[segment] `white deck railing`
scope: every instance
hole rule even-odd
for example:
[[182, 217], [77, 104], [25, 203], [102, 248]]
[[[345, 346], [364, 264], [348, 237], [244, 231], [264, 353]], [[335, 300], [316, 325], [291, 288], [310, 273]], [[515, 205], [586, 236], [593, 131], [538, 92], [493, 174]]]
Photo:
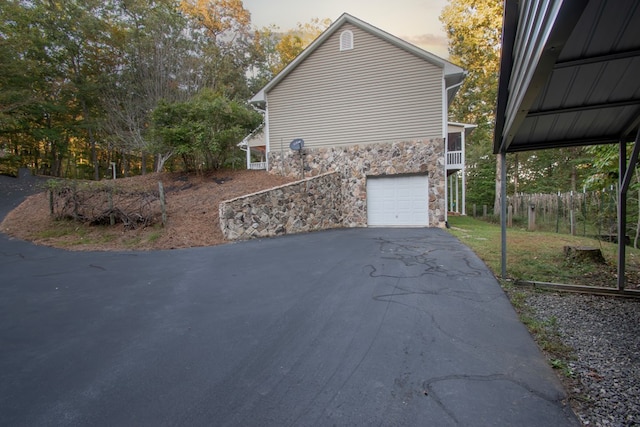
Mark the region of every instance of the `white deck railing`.
[[462, 169], [464, 164], [463, 161], [463, 151], [447, 151], [447, 163], [446, 165], [447, 169]]
[[251, 162], [249, 165], [249, 169], [252, 170], [266, 170], [267, 166], [267, 163], [265, 162]]

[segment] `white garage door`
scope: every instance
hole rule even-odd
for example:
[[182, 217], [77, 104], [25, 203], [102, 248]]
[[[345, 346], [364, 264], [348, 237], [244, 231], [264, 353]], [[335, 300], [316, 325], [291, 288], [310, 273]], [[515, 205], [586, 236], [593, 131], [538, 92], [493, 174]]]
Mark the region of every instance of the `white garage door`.
[[428, 177], [424, 175], [418, 176], [406, 176], [375, 178], [367, 178], [367, 220], [369, 226], [428, 226]]

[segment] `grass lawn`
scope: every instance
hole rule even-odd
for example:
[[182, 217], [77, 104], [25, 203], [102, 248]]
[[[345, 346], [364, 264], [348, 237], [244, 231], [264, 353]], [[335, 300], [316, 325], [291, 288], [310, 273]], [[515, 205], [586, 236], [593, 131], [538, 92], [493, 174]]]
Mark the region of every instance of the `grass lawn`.
[[[590, 238], [550, 232], [531, 232], [518, 228], [508, 228], [507, 233], [507, 277], [516, 280], [526, 280], [567, 284], [616, 287], [617, 245]], [[449, 231], [475, 252], [497, 276], [501, 273], [501, 241], [500, 225], [491, 223], [466, 216], [450, 216], [448, 220], [451, 227]], [[587, 246], [600, 248], [607, 264], [570, 262], [565, 258], [563, 249], [565, 245], [576, 246]], [[640, 281], [640, 251], [627, 246], [626, 268], [627, 288], [632, 289], [638, 288]]]

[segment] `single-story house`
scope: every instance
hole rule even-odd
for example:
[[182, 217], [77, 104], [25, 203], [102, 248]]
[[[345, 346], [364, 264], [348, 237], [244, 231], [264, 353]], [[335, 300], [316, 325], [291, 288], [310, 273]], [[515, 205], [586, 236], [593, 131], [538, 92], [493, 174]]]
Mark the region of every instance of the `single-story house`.
[[[343, 226], [444, 226], [447, 218], [447, 174], [464, 167], [464, 157], [453, 155], [457, 165], [447, 166], [447, 137], [449, 132], [465, 134], [465, 125], [448, 123], [448, 107], [466, 75], [464, 69], [348, 14], [343, 14], [293, 61], [249, 101], [263, 111], [265, 119], [262, 128], [245, 139], [242, 144], [247, 153], [248, 167], [254, 169], [266, 168], [270, 173], [299, 177], [315, 176], [334, 170], [342, 175]], [[302, 147], [291, 144], [295, 139], [304, 141]], [[453, 148], [462, 155], [463, 147], [459, 144]]]

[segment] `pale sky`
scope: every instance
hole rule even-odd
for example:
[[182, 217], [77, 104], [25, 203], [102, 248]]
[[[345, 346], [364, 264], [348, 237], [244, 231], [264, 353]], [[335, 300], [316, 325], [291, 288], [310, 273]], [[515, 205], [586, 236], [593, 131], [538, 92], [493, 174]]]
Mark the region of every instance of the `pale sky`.
[[306, 23], [315, 18], [336, 20], [342, 13], [346, 12], [374, 26], [443, 58], [448, 58], [446, 34], [445, 36], [443, 25], [438, 19], [448, 0], [389, 0], [385, 1], [375, 0], [243, 0], [243, 6], [251, 12], [251, 19], [254, 26], [259, 28], [274, 24], [284, 31], [295, 28], [298, 23]]

